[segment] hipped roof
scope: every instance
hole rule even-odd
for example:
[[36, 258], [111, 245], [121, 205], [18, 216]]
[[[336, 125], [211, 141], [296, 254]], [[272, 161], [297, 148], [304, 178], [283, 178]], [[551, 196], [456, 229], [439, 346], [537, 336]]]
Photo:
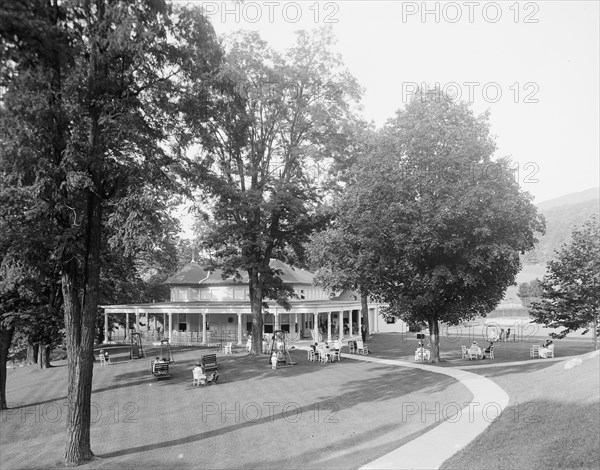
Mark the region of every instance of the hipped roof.
[[[234, 285], [247, 284], [249, 279], [247, 272], [240, 272], [240, 277], [235, 279], [231, 278], [227, 278], [223, 279], [222, 270], [208, 271], [194, 261], [186, 265], [164, 282], [168, 285]], [[271, 260], [270, 267], [280, 272], [279, 276], [285, 284], [292, 284], [313, 285], [314, 274], [306, 270], [298, 268], [294, 268], [289, 265], [278, 260]]]

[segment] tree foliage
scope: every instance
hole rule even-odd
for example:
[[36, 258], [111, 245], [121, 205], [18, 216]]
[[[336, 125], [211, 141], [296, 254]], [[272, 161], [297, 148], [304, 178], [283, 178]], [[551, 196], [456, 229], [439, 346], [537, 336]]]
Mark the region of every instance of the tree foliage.
[[[101, 296], [100, 285], [103, 246], [118, 245], [127, 253], [139, 246], [151, 246], [166, 221], [162, 217], [173, 193], [191, 194], [190, 179], [195, 165], [180, 151], [185, 114], [190, 112], [185, 97], [193, 95], [195, 104], [202, 104], [221, 57], [213, 31], [199, 9], [172, 8], [162, 1], [113, 2], [104, 0], [77, 2], [21, 0], [2, 2], [0, 14], [0, 33], [2, 37], [2, 71], [0, 87], [3, 91], [0, 124], [2, 139], [2, 184], [11, 189], [9, 225], [20, 211], [44, 219], [53, 258], [59, 267], [68, 357], [68, 402], [66, 464], [76, 464], [93, 458], [90, 443], [90, 402], [93, 355], [97, 308]], [[103, 227], [112, 226], [110, 235]]]
[[410, 323], [427, 323], [430, 329], [433, 361], [439, 361], [439, 321], [455, 324], [493, 310], [520, 269], [519, 253], [531, 249], [535, 242], [534, 231], [543, 231], [543, 222], [538, 218], [530, 196], [522, 192], [508, 170], [508, 162], [501, 160], [491, 161], [496, 146], [489, 134], [488, 115], [474, 116], [468, 106], [445, 97], [418, 95], [386, 125], [368, 156], [360, 160], [354, 168], [356, 177], [339, 204], [340, 214], [334, 227], [335, 241], [348, 241], [342, 249], [351, 260], [343, 264], [351, 268], [353, 262], [369, 287], [370, 294], [389, 305], [386, 313], [398, 316]]
[[[199, 142], [207, 151], [201, 154], [206, 198], [212, 213], [205, 226], [204, 243], [209, 249], [213, 265], [223, 268], [226, 274], [233, 275], [247, 270], [253, 317], [253, 352], [260, 353], [262, 329], [262, 310], [266, 298], [274, 299], [286, 306], [286, 300], [292, 293], [280, 280], [277, 272], [270, 268], [270, 259], [278, 259], [293, 265], [301, 265], [305, 260], [305, 242], [322, 220], [319, 210], [328, 165], [336, 158], [341, 160], [348, 149], [347, 129], [351, 127], [360, 90], [355, 81], [344, 68], [340, 57], [332, 52], [332, 36], [329, 30], [323, 29], [313, 33], [298, 32], [296, 45], [284, 53], [277, 53], [255, 33], [241, 33], [228, 37], [225, 42], [227, 51], [223, 71], [224, 85], [235, 92], [219, 99], [219, 117], [211, 121], [206, 138]], [[190, 127], [194, 133], [199, 125], [190, 121]]]
[[536, 322], [543, 324], [551, 328], [563, 328], [559, 333], [550, 333], [553, 338], [562, 338], [572, 331], [583, 329], [582, 335], [592, 329], [596, 339], [598, 334], [600, 309], [600, 225], [597, 217], [593, 216], [580, 227], [573, 230], [570, 243], [565, 245], [555, 253], [555, 258], [547, 263], [547, 273], [540, 283], [541, 293], [541, 300], [533, 303], [530, 312]]

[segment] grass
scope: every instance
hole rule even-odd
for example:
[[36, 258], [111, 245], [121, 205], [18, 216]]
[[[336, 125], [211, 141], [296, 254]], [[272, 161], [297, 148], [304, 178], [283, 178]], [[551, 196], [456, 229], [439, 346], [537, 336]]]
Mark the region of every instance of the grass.
[[[402, 413], [406, 404], [416, 404], [423, 410], [435, 410], [436, 404], [465, 403], [472, 399], [468, 390], [448, 377], [413, 369], [354, 361], [346, 354], [340, 364], [318, 364], [307, 362], [305, 351], [291, 351], [297, 366], [271, 371], [266, 358], [237, 354], [218, 357], [223, 383], [202, 388], [191, 387], [191, 369], [197, 358], [208, 351], [191, 348], [174, 348], [173, 380], [158, 382], [150, 376], [150, 360], [160, 352], [155, 348], [146, 351], [147, 359], [130, 361], [128, 349], [116, 346], [109, 349], [113, 366], [94, 368], [92, 448], [98, 458], [82, 468], [358, 468], [422, 434], [440, 422], [440, 416]], [[587, 360], [582, 365], [566, 371], [559, 359], [591, 351], [590, 340], [566, 339], [555, 342], [557, 361], [529, 358], [529, 346], [542, 338], [529, 338], [523, 343], [496, 343], [495, 360], [462, 361], [459, 346], [472, 338], [445, 337], [441, 342], [443, 362], [438, 367], [459, 367], [483, 375], [498, 383], [510, 396], [509, 408], [475, 441], [444, 464], [444, 468], [548, 468], [598, 466], [600, 422], [598, 403], [598, 358]], [[13, 402], [11, 410], [2, 412], [2, 432], [0, 438], [0, 469], [56, 468], [62, 465], [65, 420], [66, 368], [64, 361], [45, 371], [26, 367], [9, 371], [7, 386], [8, 402]], [[417, 342], [415, 335], [385, 334], [375, 335], [368, 344], [373, 356], [412, 361]]]
[[[435, 416], [403, 415], [403, 403], [417, 403], [433, 409], [436, 403], [461, 403], [472, 398], [464, 387], [448, 377], [412, 369], [366, 363], [343, 358], [342, 363], [320, 364], [308, 362], [304, 351], [293, 351], [292, 356], [298, 365], [274, 371], [269, 368], [267, 358], [243, 355], [219, 356], [221, 384], [198, 388], [192, 387], [191, 367], [204, 352], [188, 348], [174, 351], [176, 361], [171, 368], [173, 380], [158, 382], [150, 374], [150, 359], [158, 353], [148, 349], [146, 359], [126, 361], [127, 351], [115, 348], [110, 352], [116, 363], [106, 367], [95, 366], [92, 399], [93, 424], [91, 430], [92, 449], [99, 458], [81, 468], [357, 468], [421, 434], [439, 422]], [[64, 362], [46, 371], [23, 367], [8, 372], [7, 393], [12, 409], [2, 412], [2, 431], [0, 439], [0, 468], [5, 469], [53, 468], [62, 466], [66, 413], [66, 367]]]
[[503, 368], [485, 369], [478, 372], [495, 381], [509, 393], [511, 400], [509, 405], [497, 420], [492, 423], [486, 432], [461, 451], [444, 463], [443, 469], [483, 469], [542, 468], [546, 469], [571, 468], [600, 468], [600, 410], [599, 397], [600, 369], [599, 356], [571, 369], [566, 370], [563, 363], [538, 363], [535, 369]]

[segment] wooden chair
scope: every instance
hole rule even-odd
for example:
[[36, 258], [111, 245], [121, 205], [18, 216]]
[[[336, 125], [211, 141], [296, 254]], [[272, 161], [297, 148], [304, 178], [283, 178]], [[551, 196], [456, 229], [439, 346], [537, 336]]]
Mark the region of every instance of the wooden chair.
[[169, 366], [168, 362], [154, 362], [154, 360], [151, 364], [151, 369], [152, 373], [157, 380], [166, 379], [170, 379], [171, 377], [169, 370]]
[[100, 366], [106, 366], [107, 364], [104, 354], [100, 354], [99, 357], [100, 362]]
[[361, 339], [356, 341], [356, 352], [359, 354], [367, 355], [369, 353], [368, 348], [369, 347], [363, 343], [362, 339]]
[[218, 370], [217, 359], [216, 354], [208, 354], [201, 357], [201, 364], [203, 371], [207, 372], [208, 371], [214, 371]]
[[315, 351], [313, 348], [309, 348], [307, 352], [307, 360], [310, 361], [315, 361], [316, 355]]
[[467, 347], [463, 345], [462, 347], [461, 345], [462, 357], [460, 358], [464, 359], [467, 359], [468, 357], [468, 352]]
[[530, 347], [530, 358], [539, 358], [540, 356], [539, 352], [540, 346], [537, 344], [535, 344]]
[[494, 359], [494, 346], [490, 346], [489, 349], [489, 357], [490, 359]]
[[223, 353], [226, 354], [232, 354], [232, 342], [229, 342], [223, 345]]
[[348, 342], [349, 353], [353, 354], [356, 353], [356, 341], [352, 340]]

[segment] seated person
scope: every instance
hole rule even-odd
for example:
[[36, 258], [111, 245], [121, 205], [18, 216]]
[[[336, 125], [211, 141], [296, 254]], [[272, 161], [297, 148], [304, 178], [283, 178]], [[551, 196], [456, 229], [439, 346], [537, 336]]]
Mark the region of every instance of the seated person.
[[110, 362], [109, 353], [106, 351], [102, 349], [99, 352], [99, 356], [100, 356], [108, 363]]
[[201, 366], [199, 362], [196, 362], [194, 367], [192, 371], [194, 379], [199, 381], [199, 383], [205, 383], [207, 378], [203, 371]]
[[480, 356], [482, 353], [481, 354], [481, 349], [477, 344], [477, 342], [473, 341], [468, 351], [470, 355], [474, 355], [477, 357], [476, 358]]
[[490, 341], [488, 347], [483, 350], [481, 359], [486, 359], [486, 353], [489, 354], [490, 354], [493, 347], [493, 343], [494, 342]]
[[540, 346], [539, 353], [539, 357], [542, 358], [547, 358], [553, 355], [554, 345], [552, 341], [551, 340], [547, 340]]
[[156, 369], [156, 365], [159, 364], [163, 364], [168, 362], [163, 358], [162, 360], [161, 358], [157, 356], [155, 359], [155, 361], [153, 363], [153, 368], [152, 366], [153, 373], [163, 374], [163, 371], [157, 371]]

